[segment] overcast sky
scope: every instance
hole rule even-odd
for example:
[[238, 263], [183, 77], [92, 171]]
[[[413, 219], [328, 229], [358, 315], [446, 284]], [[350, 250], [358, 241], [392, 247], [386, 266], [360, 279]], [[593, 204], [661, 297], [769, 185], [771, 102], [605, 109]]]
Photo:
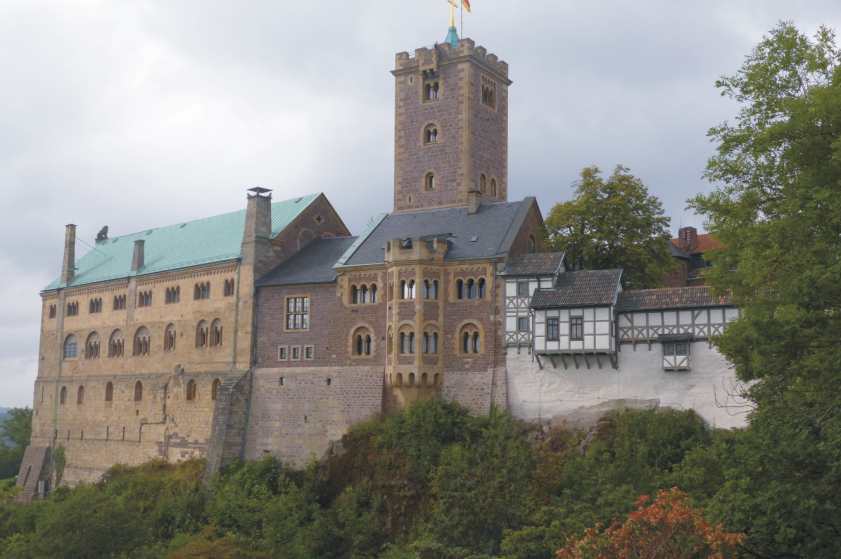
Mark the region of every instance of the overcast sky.
[[[319, 191], [326, 194], [355, 233], [371, 215], [391, 208], [393, 173], [393, 54], [442, 41], [447, 31], [446, 0], [197, 1], [85, 0], [62, 2], [0, 0], [0, 280], [0, 406], [31, 405], [39, 329], [39, 291], [60, 272], [64, 223], [77, 223], [80, 239], [90, 244], [100, 226], [107, 224], [114, 235], [244, 208], [246, 186], [272, 187], [276, 200]], [[717, 0], [693, 1], [473, 0], [474, 13], [465, 17], [465, 34], [510, 64], [510, 199], [536, 195], [544, 212], [569, 195], [580, 168], [594, 163], [608, 171], [618, 163], [626, 164], [662, 200], [674, 226], [703, 224], [684, 209], [687, 197], [710, 188], [700, 177], [712, 148], [705, 130], [734, 114], [735, 105], [720, 97], [713, 84], [719, 74], [734, 72], [754, 44], [782, 18], [811, 33], [822, 23], [841, 29], [841, 4], [836, 0]]]

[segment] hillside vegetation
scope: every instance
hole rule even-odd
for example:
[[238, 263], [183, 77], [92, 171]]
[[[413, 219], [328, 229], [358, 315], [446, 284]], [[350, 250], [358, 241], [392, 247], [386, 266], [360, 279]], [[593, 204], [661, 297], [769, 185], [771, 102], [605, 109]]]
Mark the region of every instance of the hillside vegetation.
[[[617, 536], [587, 529], [624, 518], [637, 507], [658, 518], [653, 510], [687, 510], [702, 518], [691, 506], [712, 504], [724, 482], [728, 451], [743, 435], [709, 430], [694, 413], [673, 411], [628, 411], [607, 416], [591, 434], [560, 429], [546, 430], [518, 422], [503, 412], [476, 418], [457, 405], [436, 401], [416, 405], [403, 413], [357, 426], [342, 441], [343, 450], [320, 464], [296, 472], [271, 459], [233, 466], [207, 485], [201, 484], [202, 462], [196, 461], [175, 465], [152, 463], [135, 468], [114, 467], [101, 483], [56, 491], [48, 500], [24, 507], [7, 501], [0, 506], [0, 557], [134, 557], [248, 557], [409, 559], [414, 558], [550, 558], [572, 538], [588, 536], [587, 546]], [[734, 549], [739, 537], [722, 532], [716, 541], [698, 541], [699, 550]], [[662, 501], [637, 503], [641, 495], [653, 495], [665, 489]], [[660, 518], [648, 527], [656, 531], [669, 523]], [[690, 495], [667, 491], [677, 485]]]

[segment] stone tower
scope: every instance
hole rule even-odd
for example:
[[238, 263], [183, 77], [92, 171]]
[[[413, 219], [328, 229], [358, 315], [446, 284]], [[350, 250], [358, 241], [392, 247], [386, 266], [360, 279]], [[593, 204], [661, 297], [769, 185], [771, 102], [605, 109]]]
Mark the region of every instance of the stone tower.
[[507, 200], [508, 122], [508, 65], [469, 39], [456, 40], [454, 36], [452, 41], [416, 50], [413, 57], [404, 52], [396, 54], [396, 68], [392, 72], [396, 79], [395, 136], [395, 169], [394, 212], [451, 206], [468, 205], [473, 190], [489, 201], [503, 201]]

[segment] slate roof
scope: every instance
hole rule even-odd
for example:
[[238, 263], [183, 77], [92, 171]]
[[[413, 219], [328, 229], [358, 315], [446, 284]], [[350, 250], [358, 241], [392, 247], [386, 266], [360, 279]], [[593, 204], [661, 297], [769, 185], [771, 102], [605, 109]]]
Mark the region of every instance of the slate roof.
[[625, 311], [655, 310], [717, 306], [732, 306], [729, 296], [714, 296], [710, 287], [704, 286], [682, 287], [623, 291], [620, 295], [616, 310]]
[[341, 237], [314, 240], [289, 259], [279, 265], [256, 282], [259, 287], [269, 286], [309, 284], [334, 282], [337, 276], [334, 266], [338, 259], [355, 241], [357, 237]]
[[544, 253], [536, 253], [513, 256], [508, 259], [502, 275], [515, 276], [528, 276], [553, 275], [557, 273], [562, 264], [564, 257], [564, 252], [548, 252]]
[[614, 304], [621, 289], [620, 282], [622, 273], [622, 269], [611, 269], [607, 270], [585, 270], [561, 273], [558, 279], [557, 287], [550, 289], [539, 289], [535, 291], [531, 303], [532, 308], [546, 308], [592, 306], [606, 306]]
[[[47, 286], [46, 290], [87, 284], [236, 259], [240, 258], [245, 219], [245, 208], [238, 211], [168, 226], [150, 229], [97, 242], [93, 248], [76, 261], [76, 274], [68, 286], [57, 279]], [[272, 203], [272, 237], [276, 236], [319, 196], [319, 193]], [[137, 272], [131, 270], [134, 240], [145, 240], [144, 254], [145, 266]]]
[[449, 236], [450, 245], [445, 260], [456, 260], [490, 258], [506, 254], [520, 229], [532, 204], [536, 203], [532, 196], [518, 202], [483, 204], [477, 213], [469, 215], [466, 207], [444, 208], [396, 213], [385, 215], [357, 240], [357, 246], [343, 255], [336, 267], [377, 264], [383, 262], [386, 243], [392, 239], [415, 238], [437, 236]]

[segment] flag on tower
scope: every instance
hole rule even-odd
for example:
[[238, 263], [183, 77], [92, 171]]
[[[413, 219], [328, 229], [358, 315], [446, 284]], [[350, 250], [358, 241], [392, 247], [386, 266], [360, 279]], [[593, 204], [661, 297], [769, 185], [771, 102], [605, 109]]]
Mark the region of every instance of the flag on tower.
[[[471, 12], [471, 8], [470, 1], [468, 0], [462, 0], [461, 3], [463, 8], [469, 12]], [[458, 8], [458, 0], [449, 0], [450, 5], [454, 6], [452, 7]]]

